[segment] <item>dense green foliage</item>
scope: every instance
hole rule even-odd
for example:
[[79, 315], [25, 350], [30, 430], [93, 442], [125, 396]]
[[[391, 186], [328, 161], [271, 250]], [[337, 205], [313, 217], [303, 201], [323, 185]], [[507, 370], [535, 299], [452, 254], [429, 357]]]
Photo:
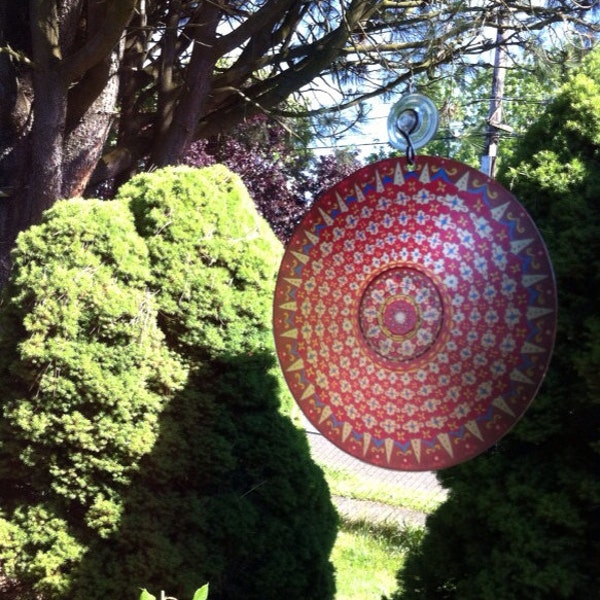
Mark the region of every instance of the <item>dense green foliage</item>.
[[[196, 591], [193, 596], [191, 600], [207, 600], [208, 596], [209, 584], [207, 584]], [[139, 597], [139, 600], [156, 600], [156, 596], [155, 596], [143, 588]], [[164, 597], [164, 592], [163, 590], [161, 597]]]
[[579, 73], [573, 76], [521, 142], [502, 178], [529, 210], [542, 231], [553, 259], [559, 292], [559, 325], [553, 361], [543, 388], [522, 422], [493, 449], [471, 462], [440, 473], [441, 480], [450, 490], [449, 498], [428, 521], [428, 530], [420, 549], [411, 555], [398, 578], [405, 590], [398, 589], [394, 600], [557, 600], [600, 599], [600, 384], [600, 203], [600, 53], [590, 54]]
[[[505, 68], [503, 89], [498, 99], [501, 105], [499, 116], [506, 129], [496, 129], [495, 134], [498, 144], [498, 166], [509, 161], [521, 138], [536, 120], [555, 94], [557, 88], [564, 84], [571, 69], [580, 64], [588, 49], [564, 40], [557, 45], [549, 48], [533, 45], [517, 57], [511, 55]], [[448, 76], [436, 81], [423, 81], [423, 91], [433, 98], [440, 109], [440, 127], [435, 139], [427, 147], [428, 153], [452, 157], [476, 168], [480, 167], [482, 155], [487, 152], [486, 144], [489, 140], [490, 102], [494, 99], [492, 90], [494, 75], [493, 66], [483, 60], [478, 63], [455, 65], [446, 70]]]
[[332, 598], [333, 576], [329, 555], [335, 538], [336, 518], [323, 475], [310, 458], [306, 440], [281, 413], [270, 331], [270, 305], [281, 246], [253, 205], [240, 180], [220, 165], [205, 169], [175, 168], [137, 177], [125, 186], [115, 201], [74, 200], [57, 203], [41, 224], [21, 235], [14, 257], [15, 266], [1, 312], [0, 517], [1, 597], [23, 600], [102, 600], [134, 597], [141, 587], [168, 590], [177, 597], [190, 597], [203, 582], [210, 581], [212, 599]]
[[253, 202], [238, 178], [233, 176], [221, 165], [204, 170], [200, 186], [196, 170], [180, 168], [173, 177], [172, 171], [138, 177], [121, 188], [118, 197], [128, 203], [134, 215], [138, 233], [146, 240], [151, 264], [151, 287], [156, 291], [161, 313], [161, 325], [171, 347], [196, 360], [208, 359], [225, 355], [236, 355], [269, 348], [271, 336], [270, 319], [274, 276], [281, 257], [281, 248], [265, 222], [256, 213]]

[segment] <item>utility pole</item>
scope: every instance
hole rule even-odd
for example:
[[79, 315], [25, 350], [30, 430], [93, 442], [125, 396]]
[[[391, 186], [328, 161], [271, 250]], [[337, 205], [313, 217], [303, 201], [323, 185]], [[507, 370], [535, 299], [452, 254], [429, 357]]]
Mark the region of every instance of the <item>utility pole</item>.
[[508, 62], [508, 53], [505, 32], [505, 16], [500, 13], [498, 20], [495, 55], [490, 104], [487, 121], [487, 130], [484, 151], [480, 163], [480, 171], [493, 178], [496, 170], [500, 131], [512, 131], [504, 122], [503, 104], [506, 70]]

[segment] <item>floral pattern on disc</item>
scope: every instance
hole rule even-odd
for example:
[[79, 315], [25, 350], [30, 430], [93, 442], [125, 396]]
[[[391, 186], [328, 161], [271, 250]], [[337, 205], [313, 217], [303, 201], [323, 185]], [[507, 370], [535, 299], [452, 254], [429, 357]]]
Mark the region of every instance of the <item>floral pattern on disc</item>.
[[447, 467], [472, 458], [496, 442], [518, 421], [536, 394], [551, 357], [556, 325], [556, 291], [552, 268], [544, 243], [530, 217], [516, 199], [496, 182], [464, 164], [448, 159], [418, 156], [414, 168], [408, 168], [405, 159], [384, 160], [361, 169], [326, 192], [309, 211], [289, 242], [280, 269], [274, 299], [274, 333], [278, 357], [288, 386], [307, 418], [321, 433], [347, 453], [372, 464], [397, 470], [429, 470]]

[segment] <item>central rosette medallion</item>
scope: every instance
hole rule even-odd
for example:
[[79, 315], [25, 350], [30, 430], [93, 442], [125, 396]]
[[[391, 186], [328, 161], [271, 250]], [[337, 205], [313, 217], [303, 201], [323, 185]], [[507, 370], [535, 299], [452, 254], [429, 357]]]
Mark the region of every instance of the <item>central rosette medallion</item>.
[[381, 357], [389, 361], [404, 362], [418, 358], [430, 349], [436, 340], [441, 329], [443, 316], [443, 305], [441, 297], [435, 284], [426, 274], [413, 268], [395, 267], [378, 274], [367, 286], [362, 297], [359, 310], [360, 329], [367, 346]]

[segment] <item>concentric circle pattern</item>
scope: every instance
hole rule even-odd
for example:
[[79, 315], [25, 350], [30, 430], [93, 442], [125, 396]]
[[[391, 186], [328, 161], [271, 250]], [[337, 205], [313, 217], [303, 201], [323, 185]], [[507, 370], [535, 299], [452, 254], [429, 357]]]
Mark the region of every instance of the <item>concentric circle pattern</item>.
[[374, 358], [392, 366], [396, 363], [414, 359], [429, 350], [436, 340], [442, 324], [443, 306], [440, 294], [433, 281], [425, 274], [413, 268], [393, 267], [376, 276], [367, 286], [360, 301], [359, 314], [360, 330], [366, 344], [377, 354]]
[[289, 243], [281, 265], [274, 299], [274, 328], [277, 353], [289, 388], [308, 419], [330, 440], [350, 454], [372, 464], [399, 470], [428, 470], [446, 467], [473, 457], [497, 441], [521, 417], [535, 395], [549, 364], [555, 332], [556, 292], [550, 261], [537, 229], [516, 199], [497, 183], [465, 165], [448, 159], [418, 156], [412, 170], [403, 159], [390, 159], [365, 167], [329, 190], [309, 211]]

